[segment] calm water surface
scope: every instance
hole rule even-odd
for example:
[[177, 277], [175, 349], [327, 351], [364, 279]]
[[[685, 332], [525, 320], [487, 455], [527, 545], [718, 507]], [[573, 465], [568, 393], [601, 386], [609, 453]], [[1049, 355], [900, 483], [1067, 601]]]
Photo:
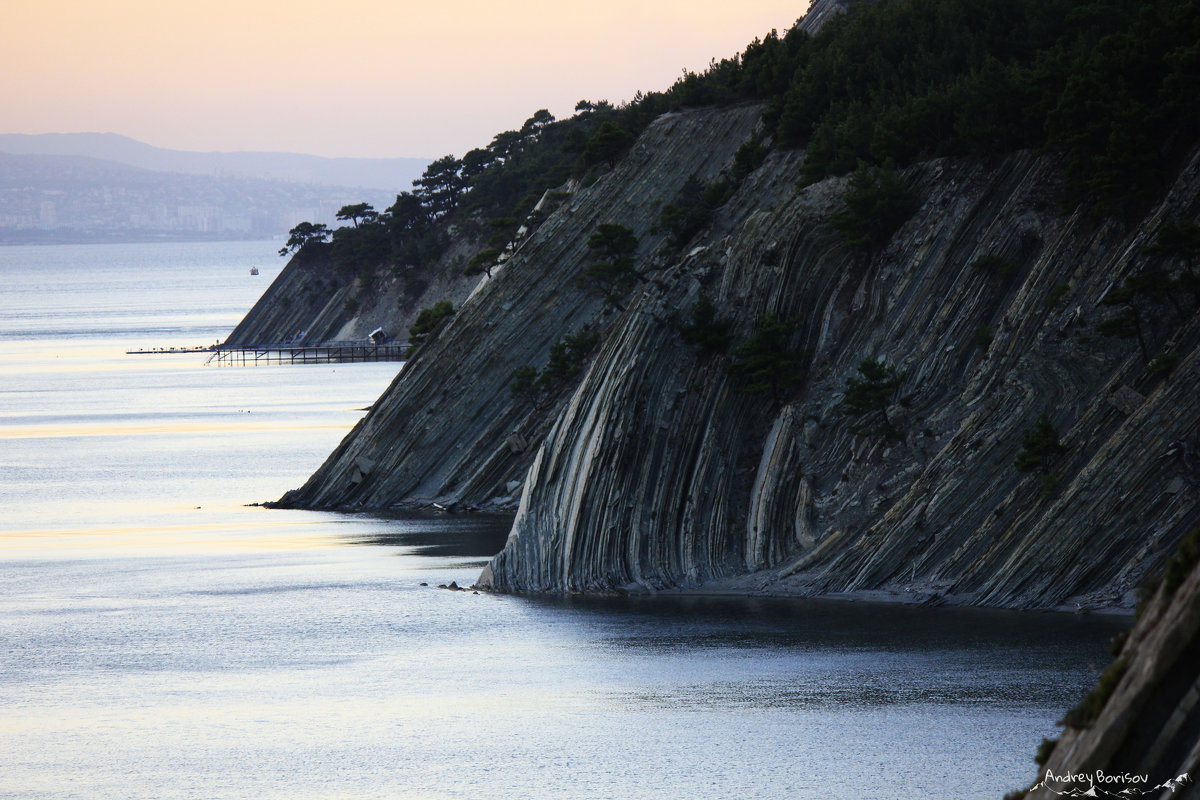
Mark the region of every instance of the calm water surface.
[[396, 364], [216, 369], [199, 356], [125, 356], [130, 348], [206, 344], [225, 337], [281, 267], [273, 243], [0, 247], [0, 798], [750, 798], [995, 798], [1032, 779], [1035, 744], [1093, 681], [1117, 622], [1073, 617], [754, 600], [574, 602], [455, 593], [431, 587], [454, 580], [468, 585], [505, 537], [506, 519], [452, 517], [394, 518], [266, 510], [246, 504], [277, 497], [306, 478], [395, 375]]

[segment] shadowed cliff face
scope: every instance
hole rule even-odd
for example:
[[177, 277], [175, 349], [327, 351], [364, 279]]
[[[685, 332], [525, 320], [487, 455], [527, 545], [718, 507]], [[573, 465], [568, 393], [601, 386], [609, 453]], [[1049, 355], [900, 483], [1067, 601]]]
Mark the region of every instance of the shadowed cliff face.
[[[498, 589], [559, 592], [706, 586], [731, 590], [799, 593], [880, 592], [919, 601], [947, 595], [952, 601], [1018, 607], [1118, 605], [1200, 515], [1195, 498], [1199, 321], [1188, 296], [1178, 314], [1164, 301], [1146, 328], [1150, 346], [1178, 352], [1179, 364], [1169, 379], [1151, 377], [1135, 341], [1099, 335], [1097, 325], [1116, 312], [1103, 295], [1148, 262], [1140, 249], [1163, 219], [1197, 216], [1200, 167], [1189, 162], [1162, 203], [1131, 224], [1058, 213], [1056, 166], [1051, 158], [1019, 153], [993, 162], [941, 159], [906, 171], [923, 204], [886, 245], [869, 254], [845, 247], [830, 225], [846, 183], [835, 178], [798, 190], [799, 155], [772, 154], [681, 255], [652, 231], [662, 203], [670, 202], [691, 173], [707, 181], [725, 167], [756, 124], [757, 108], [671, 114], [654, 124], [614, 172], [570, 197], [409, 365], [373, 410], [305, 486], [283, 498], [286, 504], [375, 508], [404, 503], [505, 504], [522, 486], [512, 536], [480, 580]], [[801, 318], [794, 344], [808, 354], [808, 378], [781, 403], [739, 392], [725, 356], [702, 354], [683, 342], [676, 328], [703, 290], [735, 325], [734, 342], [748, 338], [761, 314]], [[586, 239], [601, 221], [627, 225], [639, 235], [638, 265], [655, 279], [634, 290], [621, 313], [609, 312], [574, 283], [588, 256]], [[551, 342], [587, 323], [603, 330], [603, 343], [578, 384], [539, 406], [511, 398], [506, 385], [516, 366], [543, 365]], [[898, 440], [854, 433], [841, 401], [847, 380], [868, 356], [886, 361], [905, 376], [888, 414], [902, 434]], [[1045, 412], [1059, 429], [1068, 451], [1051, 465], [1061, 485], [1042, 495], [1042, 477], [1013, 469], [1023, 436]], [[985, 255], [1013, 264], [1008, 272], [974, 266]]]
[[[1149, 380], [1136, 344], [1097, 335], [1101, 297], [1137, 265], [1144, 236], [1164, 214], [1195, 213], [1195, 164], [1189, 165], [1166, 204], [1132, 227], [1054, 213], [1055, 169], [1049, 160], [1019, 154], [994, 164], [940, 161], [910, 171], [925, 204], [882, 251], [869, 258], [842, 247], [826, 225], [842, 186], [832, 180], [793, 193], [796, 163], [780, 157], [765, 164], [724, 212], [737, 221], [730, 237], [673, 267], [663, 290], [649, 289], [636, 300], [547, 437], [531, 471], [511, 538], [482, 580], [504, 590], [591, 591], [714, 584], [732, 589], [812, 593], [883, 590], [916, 600], [947, 593], [959, 601], [1008, 606], [1073, 606], [1118, 603], [1197, 516], [1194, 466], [1186, 457], [1197, 436], [1196, 316], [1166, 325], [1182, 360], [1169, 382]], [[701, 283], [739, 320], [800, 315], [811, 366], [807, 382], [778, 413], [766, 401], [742, 395], [720, 364], [691, 353], [669, 322], [696, 299]], [[867, 356], [886, 360], [905, 375], [892, 416], [905, 436], [902, 441], [854, 434], [840, 404], [846, 381]], [[1042, 498], [1040, 480], [1012, 467], [1024, 434], [1044, 412], [1057, 424], [1070, 451], [1055, 466], [1063, 487]], [[989, 274], [972, 263], [986, 255], [1002, 256], [1018, 267], [1010, 277]], [[1128, 383], [1138, 388], [1131, 404], [1118, 411], [1109, 398]], [[987, 346], [976, 341], [980, 325], [993, 333]]]
[[226, 339], [227, 346], [250, 346], [296, 340], [310, 345], [330, 341], [363, 340], [376, 328], [383, 328], [389, 337], [403, 342], [420, 309], [445, 299], [457, 306], [470, 291], [474, 281], [461, 275], [463, 262], [479, 243], [459, 238], [442, 256], [440, 263], [424, 269], [413, 268], [397, 272], [389, 270], [365, 277], [340, 274], [334, 267], [328, 248], [306, 248], [295, 255], [251, 310]]
[[484, 279], [455, 316], [406, 365], [397, 381], [305, 486], [285, 496], [283, 503], [312, 507], [385, 507], [401, 503], [479, 504], [509, 498], [521, 482], [535, 450], [566, 394], [540, 405], [512, 399], [508, 387], [513, 370], [524, 365], [543, 366], [553, 342], [586, 324], [605, 326], [613, 324], [599, 297], [576, 286], [577, 272], [596, 259], [586, 242], [600, 223], [628, 225], [641, 240], [638, 255], [647, 270], [661, 236], [651, 233], [663, 203], [670, 202], [691, 175], [707, 180], [728, 162], [756, 125], [760, 109], [745, 107], [714, 113], [668, 115], [657, 121], [611, 174], [569, 196], [490, 279]]
[[[1031, 800], [1058, 797], [1070, 789], [1087, 790], [1096, 772], [1124, 778], [1104, 785], [1110, 796], [1131, 788], [1138, 791], [1126, 796], [1169, 797], [1179, 800], [1194, 800], [1200, 796], [1200, 611], [1200, 567], [1195, 567], [1174, 593], [1159, 591], [1147, 606], [1096, 691], [1107, 698], [1090, 724], [1065, 728], [1027, 797]], [[1068, 775], [1084, 775], [1079, 780], [1063, 779]]]

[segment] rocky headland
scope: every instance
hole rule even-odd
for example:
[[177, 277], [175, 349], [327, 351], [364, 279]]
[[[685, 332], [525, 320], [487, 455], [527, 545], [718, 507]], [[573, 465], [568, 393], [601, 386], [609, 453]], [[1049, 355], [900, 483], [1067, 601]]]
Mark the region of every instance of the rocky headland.
[[[1169, 558], [1200, 525], [1200, 332], [1193, 254], [1165, 246], [1167, 233], [1200, 218], [1200, 150], [1180, 150], [1155, 194], [1110, 214], [1064, 200], [1068, 168], [1060, 151], [1021, 149], [916, 160], [896, 172], [912, 203], [885, 236], [853, 239], [842, 225], [855, 177], [813, 177], [802, 149], [773, 148], [762, 102], [676, 110], [658, 117], [610, 167], [560, 185], [500, 266], [468, 286], [453, 281], [435, 291], [455, 293], [457, 311], [420, 347], [379, 401], [305, 484], [282, 497], [278, 506], [375, 511], [407, 507], [516, 511], [509, 539], [478, 579], [478, 587], [508, 592], [585, 593], [725, 592], [825, 596], [1031, 609], [1132, 611], [1140, 595], [1153, 597], [1121, 654], [1122, 667], [1087, 720], [1076, 717], [1048, 762], [1054, 769], [1197, 765], [1195, 701], [1196, 573], [1169, 591], [1155, 588]], [[248, 338], [303, 323], [344, 337], [352, 304], [306, 288], [323, 267], [297, 259], [288, 267], [293, 295], [311, 296], [306, 311], [287, 310], [266, 296]], [[594, 236], [607, 224], [633, 236], [631, 289], [605, 297], [583, 278], [597, 256]], [[727, 186], [726, 196], [682, 243], [662, 214], [697, 184]], [[582, 331], [599, 341], [569, 380], [528, 385], [517, 376], [541, 374]], [[762, 332], [783, 325], [771, 362], [751, 381], [739, 367]], [[702, 346], [688, 333], [706, 306], [720, 346]], [[875, 407], [850, 402], [851, 387], [871, 384], [877, 370]], [[761, 144], [764, 156], [748, 167], [742, 155]], [[817, 3], [814, 11], [829, 18], [841, 3]]]
[[[1149, 375], [1136, 341], [1099, 334], [1105, 295], [1146, 264], [1145, 246], [1164, 220], [1197, 215], [1200, 162], [1190, 159], [1159, 203], [1130, 223], [1060, 211], [1056, 199], [1060, 172], [1053, 157], [1021, 152], [994, 159], [941, 159], [909, 167], [905, 175], [922, 200], [919, 208], [885, 245], [872, 253], [846, 246], [830, 224], [847, 182], [835, 177], [798, 189], [802, 155], [776, 152], [751, 174], [683, 253], [655, 230], [659, 210], [693, 174], [708, 181], [727, 169], [739, 145], [754, 132], [760, 107], [740, 107], [669, 114], [651, 126], [623, 162], [593, 185], [577, 189], [469, 299], [306, 485], [284, 497], [283, 504], [315, 508], [504, 507], [520, 501], [511, 539], [483, 576], [484, 586], [517, 591], [647, 591], [693, 586], [813, 594], [879, 591], [985, 605], [1032, 608], [1131, 607], [1137, 586], [1197, 521], [1197, 315], [1177, 316], [1166, 301], [1152, 329], [1154, 351], [1169, 349], [1180, 359], [1170, 376]], [[734, 324], [733, 340], [746, 339], [764, 314], [800, 319], [795, 346], [807, 354], [807, 376], [778, 408], [766, 397], [741, 394], [723, 358], [684, 343], [677, 328], [703, 291]], [[649, 277], [620, 312], [576, 284], [590, 235], [601, 222], [624, 225], [639, 235], [638, 264]], [[577, 385], [539, 403], [513, 396], [508, 387], [515, 368], [544, 363], [553, 342], [586, 324], [603, 332], [601, 346]], [[891, 415], [900, 436], [863, 435], [841, 405], [847, 382], [867, 357], [891, 364], [903, 377]], [[1013, 466], [1025, 434], [1044, 413], [1058, 426], [1066, 452], [1054, 466], [1055, 488]]]

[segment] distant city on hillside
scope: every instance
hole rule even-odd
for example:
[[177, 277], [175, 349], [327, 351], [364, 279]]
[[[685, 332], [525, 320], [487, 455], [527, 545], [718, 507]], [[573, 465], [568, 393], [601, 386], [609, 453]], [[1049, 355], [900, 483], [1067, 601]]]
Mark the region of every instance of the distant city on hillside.
[[286, 153], [194, 153], [164, 150], [111, 134], [29, 136], [0, 135], [0, 244], [261, 238], [279, 237], [302, 220], [334, 225], [336, 210], [349, 203], [367, 202], [381, 209], [393, 203], [398, 192], [409, 190], [428, 162], [423, 159], [330, 159]]

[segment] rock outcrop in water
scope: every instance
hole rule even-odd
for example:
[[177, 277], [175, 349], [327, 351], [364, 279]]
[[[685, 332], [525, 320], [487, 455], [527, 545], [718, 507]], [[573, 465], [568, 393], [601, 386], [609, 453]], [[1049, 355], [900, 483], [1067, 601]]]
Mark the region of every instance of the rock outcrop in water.
[[[905, 171], [923, 204], [885, 246], [869, 254], [845, 246], [830, 224], [846, 182], [834, 177], [798, 190], [801, 155], [777, 152], [749, 176], [683, 254], [654, 232], [659, 212], [693, 173], [705, 181], [728, 169], [736, 149], [755, 129], [757, 106], [670, 114], [653, 125], [617, 169], [565, 201], [421, 352], [309, 482], [281, 502], [306, 507], [381, 508], [407, 504], [499, 506], [521, 499], [509, 542], [480, 582], [505, 591], [594, 592], [698, 587], [811, 594], [862, 592], [1010, 607], [1084, 607], [1130, 603], [1134, 588], [1197, 520], [1198, 318], [1188, 297], [1178, 314], [1166, 300], [1146, 329], [1152, 348], [1178, 354], [1169, 378], [1150, 376], [1137, 343], [1100, 335], [1098, 324], [1115, 313], [1101, 299], [1148, 262], [1142, 248], [1165, 220], [1197, 216], [1200, 160], [1188, 161], [1165, 197], [1138, 220], [1123, 222], [1059, 213], [1057, 166], [1050, 157], [1019, 153], [992, 160], [936, 160]], [[808, 377], [779, 409], [764, 397], [741, 394], [723, 356], [704, 355], [683, 342], [676, 327], [703, 291], [735, 325], [734, 341], [746, 340], [763, 313], [802, 320], [795, 344], [808, 354]], [[617, 314], [577, 285], [575, 276], [588, 259], [586, 240], [602, 221], [626, 225], [639, 236], [638, 265], [649, 277]], [[550, 344], [587, 323], [603, 331], [603, 343], [577, 387], [539, 405], [513, 398], [507, 387], [514, 368], [544, 363]], [[898, 440], [855, 433], [840, 404], [847, 380], [869, 356], [891, 364], [905, 376], [890, 415], [903, 434]], [[1024, 435], [1043, 413], [1058, 427], [1068, 451], [1054, 465], [1050, 484], [1012, 467]]]

